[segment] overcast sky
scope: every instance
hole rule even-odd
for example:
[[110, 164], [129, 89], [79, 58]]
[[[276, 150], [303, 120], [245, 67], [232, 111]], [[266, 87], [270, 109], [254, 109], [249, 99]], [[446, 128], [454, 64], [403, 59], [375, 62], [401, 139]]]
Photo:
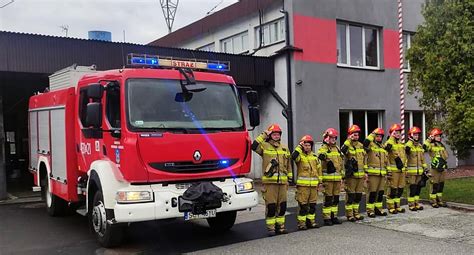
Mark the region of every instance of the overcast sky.
[[[145, 44], [166, 35], [168, 31], [160, 4], [160, 0], [14, 0], [14, 2], [0, 9], [0, 30], [60, 36], [66, 36], [60, 26], [68, 26], [68, 37], [81, 38], [87, 38], [89, 30], [102, 30], [112, 32], [112, 41], [123, 41], [123, 30], [125, 30], [126, 42]], [[237, 2], [237, 0], [180, 0], [173, 27], [173, 31], [205, 16], [213, 7], [222, 2], [216, 10], [218, 10]], [[13, 0], [0, 0], [0, 7], [4, 5]]]

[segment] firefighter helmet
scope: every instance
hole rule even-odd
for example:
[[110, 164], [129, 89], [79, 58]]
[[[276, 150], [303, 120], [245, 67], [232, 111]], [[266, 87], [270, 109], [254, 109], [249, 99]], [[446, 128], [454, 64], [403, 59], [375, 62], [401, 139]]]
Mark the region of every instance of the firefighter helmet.
[[384, 130], [381, 128], [377, 128], [375, 129], [374, 129], [373, 133], [376, 135], [382, 135], [383, 137], [384, 133]]
[[304, 135], [300, 140], [300, 142], [305, 143], [314, 143], [314, 141], [312, 137], [313, 136], [308, 135]]
[[394, 124], [390, 127], [389, 132], [390, 133], [392, 133], [394, 131], [402, 131], [402, 128], [400, 124]]
[[324, 138], [329, 137], [327, 136], [333, 137], [337, 137], [338, 135], [338, 131], [336, 129], [332, 128], [328, 128], [324, 133]]
[[441, 130], [437, 128], [433, 128], [430, 132], [429, 135], [432, 136], [442, 135], [443, 133]]
[[409, 130], [408, 134], [411, 136], [413, 136], [413, 134], [418, 134], [416, 133], [420, 134], [421, 133], [421, 129], [415, 126], [414, 126]]
[[280, 133], [281, 135], [282, 131], [279, 125], [277, 124], [273, 124], [269, 126], [267, 130], [271, 133], [269, 134], [276, 132]]
[[348, 134], [350, 135], [357, 132], [360, 132], [361, 130], [359, 126], [354, 124], [353, 126], [352, 124], [352, 126], [348, 128]]

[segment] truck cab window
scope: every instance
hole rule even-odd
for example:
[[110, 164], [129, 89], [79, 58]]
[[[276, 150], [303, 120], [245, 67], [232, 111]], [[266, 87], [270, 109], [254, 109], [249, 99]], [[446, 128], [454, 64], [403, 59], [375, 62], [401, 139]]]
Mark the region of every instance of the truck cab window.
[[120, 89], [118, 86], [107, 90], [106, 103], [106, 116], [112, 128], [120, 128]]

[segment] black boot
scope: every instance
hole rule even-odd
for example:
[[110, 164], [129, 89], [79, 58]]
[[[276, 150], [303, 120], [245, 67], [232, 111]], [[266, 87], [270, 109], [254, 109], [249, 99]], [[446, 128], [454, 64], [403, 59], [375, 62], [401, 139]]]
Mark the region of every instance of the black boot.
[[342, 224], [342, 223], [338, 218], [338, 217], [333, 214], [335, 213], [331, 213], [331, 220], [333, 224]]

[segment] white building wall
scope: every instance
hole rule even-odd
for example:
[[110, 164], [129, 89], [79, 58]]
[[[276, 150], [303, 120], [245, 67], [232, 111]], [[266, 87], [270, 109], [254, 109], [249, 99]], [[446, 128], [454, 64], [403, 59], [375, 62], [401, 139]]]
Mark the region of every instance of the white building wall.
[[[251, 15], [243, 17], [214, 31], [209, 31], [208, 33], [204, 33], [197, 37], [177, 45], [176, 47], [192, 49], [196, 49], [214, 43], [216, 52], [221, 52], [221, 40], [225, 39], [237, 34], [247, 31], [248, 33], [248, 44], [249, 48], [247, 54], [253, 53], [258, 48], [256, 35], [256, 30], [259, 26], [259, 19], [258, 12]], [[264, 10], [263, 20], [262, 24], [264, 24], [285, 17], [279, 10], [283, 8], [280, 3], [272, 6]], [[263, 47], [254, 54], [256, 56], [268, 56], [272, 55], [277, 51], [285, 46], [284, 40], [274, 44]]]

